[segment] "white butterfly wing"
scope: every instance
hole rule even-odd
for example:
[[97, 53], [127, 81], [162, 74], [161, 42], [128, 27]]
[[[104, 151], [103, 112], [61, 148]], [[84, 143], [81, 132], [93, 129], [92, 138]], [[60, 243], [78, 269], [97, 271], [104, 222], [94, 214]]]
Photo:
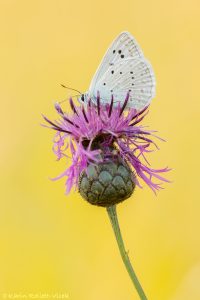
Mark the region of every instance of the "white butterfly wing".
[[130, 91], [130, 96], [129, 107], [133, 107], [137, 109], [141, 109], [148, 104], [155, 94], [155, 77], [151, 65], [146, 61], [138, 44], [129, 32], [122, 32], [114, 41], [107, 51], [91, 82], [89, 89], [89, 95], [94, 103], [96, 103], [95, 98], [99, 90], [102, 102], [106, 103], [110, 103], [111, 94], [113, 94], [116, 101], [123, 101], [128, 91]]
[[155, 79], [153, 71], [151, 66], [148, 61], [143, 58], [139, 59], [128, 58], [114, 65], [109, 67], [102, 77], [97, 81], [93, 91], [92, 98], [94, 102], [98, 91], [100, 91], [101, 103], [110, 103], [111, 95], [114, 94], [115, 104], [124, 100], [129, 90], [130, 96], [129, 101], [126, 108], [133, 107], [139, 110], [143, 108], [150, 103], [151, 99], [155, 96]]
[[100, 64], [92, 80], [89, 89], [91, 92], [97, 81], [103, 76], [106, 71], [110, 66], [110, 65], [115, 64], [122, 60], [123, 57], [128, 58], [130, 57], [135, 58], [139, 58], [143, 57], [143, 53], [138, 44], [131, 34], [128, 32], [122, 32], [113, 42], [110, 47], [109, 47]]

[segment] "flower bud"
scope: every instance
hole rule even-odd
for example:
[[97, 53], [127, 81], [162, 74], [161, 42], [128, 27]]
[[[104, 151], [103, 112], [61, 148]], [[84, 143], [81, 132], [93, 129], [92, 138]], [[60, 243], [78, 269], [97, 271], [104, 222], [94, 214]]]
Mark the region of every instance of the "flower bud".
[[117, 155], [105, 160], [97, 164], [89, 164], [87, 168], [82, 172], [79, 178], [79, 191], [82, 197], [90, 203], [96, 205], [106, 207], [116, 204], [123, 201], [131, 196], [135, 187], [135, 176], [126, 161], [122, 160], [121, 156]]

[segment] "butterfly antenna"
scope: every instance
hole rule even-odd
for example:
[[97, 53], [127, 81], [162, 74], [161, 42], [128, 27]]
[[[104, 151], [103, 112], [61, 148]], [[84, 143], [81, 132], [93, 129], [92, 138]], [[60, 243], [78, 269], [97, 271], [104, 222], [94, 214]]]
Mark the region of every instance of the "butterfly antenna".
[[97, 107], [98, 115], [100, 115], [100, 94], [98, 90], [97, 92]]
[[64, 88], [78, 92], [81, 96], [83, 94], [81, 92], [77, 90], [66, 86], [62, 84], [59, 84]]

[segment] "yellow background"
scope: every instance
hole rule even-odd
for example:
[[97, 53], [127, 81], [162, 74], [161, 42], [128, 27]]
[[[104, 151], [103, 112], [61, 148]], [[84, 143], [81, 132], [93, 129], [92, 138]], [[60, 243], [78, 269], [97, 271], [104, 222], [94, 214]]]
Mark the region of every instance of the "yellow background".
[[[127, 248], [137, 273], [150, 300], [200, 300], [200, 240], [199, 236], [200, 222], [199, 165], [199, 126], [200, 46], [199, 36], [200, 22], [200, 6], [198, 0], [141, 1], [87, 0], [83, 1], [45, 0], [26, 1], [0, 0], [0, 53], [1, 145], [0, 150], [1, 168], [0, 233], [0, 300], [7, 293], [67, 293], [70, 300], [103, 300], [139, 299], [135, 291], [121, 261], [105, 209], [92, 206], [82, 200], [78, 193], [72, 192], [67, 198], [64, 194], [64, 179], [54, 183], [47, 177], [54, 177], [64, 170], [66, 162], [56, 162], [51, 150], [53, 134], [50, 130], [40, 127], [41, 119], [40, 113], [44, 113], [51, 118], [55, 118], [53, 103], [66, 97], [66, 90], [58, 85], [63, 83], [83, 91], [87, 90], [91, 79], [102, 57], [112, 40], [123, 30], [128, 30], [135, 36], [155, 70], [157, 82], [157, 94], [152, 103], [149, 115], [143, 123], [159, 131], [160, 135], [167, 139], [167, 143], [159, 143], [161, 150], [151, 156], [152, 166], [157, 167], [171, 166], [173, 169], [168, 176], [174, 183], [165, 185], [166, 189], [160, 192], [156, 198], [146, 186], [143, 191], [138, 188], [132, 198], [118, 206], [120, 224]], [[35, 299], [42, 299], [39, 294]]]

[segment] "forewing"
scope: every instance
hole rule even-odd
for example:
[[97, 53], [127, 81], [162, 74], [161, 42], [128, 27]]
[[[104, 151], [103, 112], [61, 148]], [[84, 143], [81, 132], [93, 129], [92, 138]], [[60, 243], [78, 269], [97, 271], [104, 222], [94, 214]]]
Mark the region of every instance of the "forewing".
[[132, 58], [132, 59], [141, 58], [143, 57], [143, 53], [138, 44], [132, 35], [128, 32], [122, 32], [113, 42], [110, 47], [109, 47], [100, 64], [92, 80], [89, 88], [89, 92], [93, 94], [95, 87], [97, 83], [108, 70], [111, 66], [114, 66], [125, 59]]

